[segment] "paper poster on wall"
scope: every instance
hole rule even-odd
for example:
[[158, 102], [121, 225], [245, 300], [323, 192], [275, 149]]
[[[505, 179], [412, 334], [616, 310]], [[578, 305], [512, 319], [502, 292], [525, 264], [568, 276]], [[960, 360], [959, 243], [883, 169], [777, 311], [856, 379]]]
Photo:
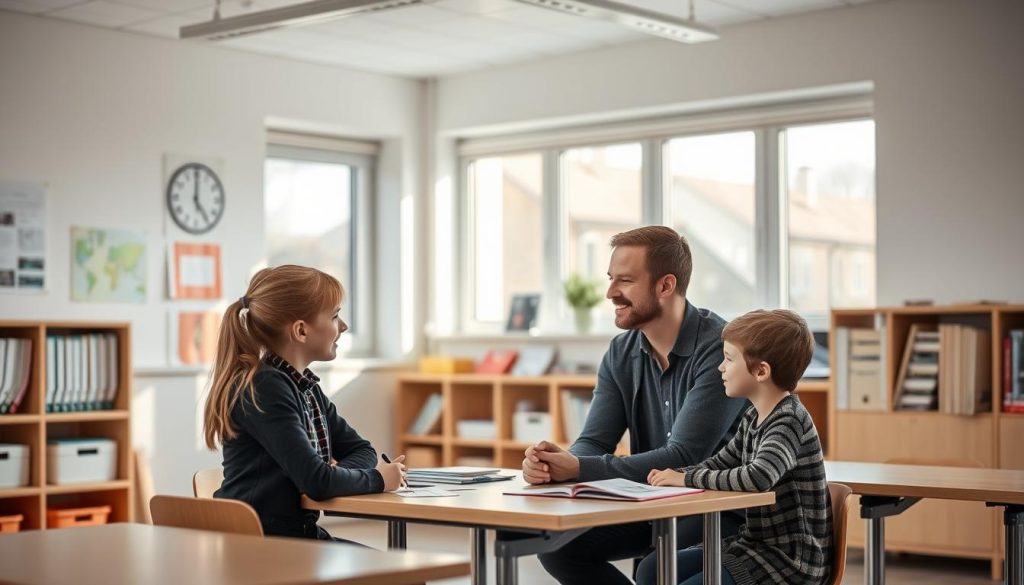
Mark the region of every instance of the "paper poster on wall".
[[211, 365], [215, 359], [218, 335], [222, 311], [213, 308], [199, 310], [191, 309], [172, 310], [169, 314], [169, 325], [170, 337], [168, 346], [170, 350], [170, 364], [180, 366], [200, 366]]
[[77, 301], [116, 302], [145, 303], [147, 290], [146, 241], [144, 232], [127, 230], [71, 227], [72, 260], [71, 265], [71, 299]]
[[45, 186], [40, 184], [0, 182], [0, 291], [15, 292], [42, 292], [46, 285], [46, 258], [45, 249], [46, 239]]
[[185, 242], [174, 242], [168, 247], [168, 272], [169, 295], [171, 299], [206, 299], [213, 300], [220, 299], [222, 294], [221, 257], [221, 246], [216, 244]]

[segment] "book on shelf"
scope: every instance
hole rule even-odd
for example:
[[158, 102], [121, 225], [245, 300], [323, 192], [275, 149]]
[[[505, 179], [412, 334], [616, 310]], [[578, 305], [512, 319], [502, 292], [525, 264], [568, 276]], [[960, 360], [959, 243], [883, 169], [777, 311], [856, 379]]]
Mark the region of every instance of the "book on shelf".
[[562, 389], [561, 394], [563, 423], [567, 440], [571, 443], [581, 434], [591, 405], [592, 392], [586, 390], [570, 389]]
[[587, 498], [628, 501], [643, 501], [701, 493], [701, 489], [685, 487], [656, 487], [620, 478], [611, 479], [564, 485], [551, 485], [529, 486], [519, 490], [503, 492], [507, 495], [515, 495], [572, 498]]
[[13, 414], [17, 413], [27, 391], [31, 375], [32, 340], [19, 338], [5, 338], [0, 340], [0, 414]]
[[530, 345], [521, 349], [513, 367], [512, 366], [511, 375], [522, 376], [539, 376], [547, 374], [554, 365], [557, 355], [557, 350], [554, 346], [546, 345]]
[[939, 393], [942, 387], [940, 355], [940, 333], [934, 325], [913, 323], [909, 329], [897, 380], [896, 393], [894, 400], [895, 407], [900, 410], [937, 410], [939, 406]]
[[888, 402], [888, 394], [884, 379], [885, 365], [885, 352], [884, 347], [885, 327], [877, 329], [838, 327], [836, 331], [836, 363], [833, 369], [836, 374], [836, 386], [837, 408], [841, 410], [886, 410]]
[[443, 407], [443, 398], [441, 393], [432, 393], [423, 404], [416, 418], [410, 426], [408, 430], [408, 434], [415, 435], [425, 435], [434, 433], [440, 424]]
[[1009, 413], [1024, 413], [1024, 362], [1024, 329], [1010, 330], [1003, 342], [1003, 400], [1002, 411]]
[[518, 350], [490, 350], [476, 367], [475, 373], [500, 374], [504, 374], [509, 372], [514, 365], [519, 355]]
[[939, 410], [948, 414], [973, 415], [978, 412], [991, 411], [991, 338], [988, 330], [960, 324], [944, 323], [939, 325], [940, 348], [938, 368]]
[[46, 412], [71, 412], [113, 409], [118, 387], [118, 339], [115, 333], [88, 333], [65, 335], [46, 335], [46, 358], [45, 369], [47, 374], [45, 404]]

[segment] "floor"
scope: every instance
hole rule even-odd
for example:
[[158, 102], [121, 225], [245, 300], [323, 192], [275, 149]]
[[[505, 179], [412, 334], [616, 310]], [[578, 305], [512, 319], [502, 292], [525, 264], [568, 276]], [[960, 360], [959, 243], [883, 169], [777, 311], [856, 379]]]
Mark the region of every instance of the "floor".
[[[959, 560], [911, 555], [900, 555], [890, 554], [887, 559], [886, 585], [914, 585], [925, 583], [932, 585], [993, 585], [998, 582], [990, 580], [989, 561]], [[408, 542], [410, 549], [416, 549], [469, 554], [469, 532], [465, 529], [420, 525], [409, 525]], [[386, 548], [386, 528], [383, 522], [342, 520], [326, 517], [321, 523], [333, 535], [363, 543], [381, 549]], [[558, 585], [547, 574], [534, 557], [522, 558], [519, 563], [519, 578], [522, 585]], [[863, 557], [859, 550], [850, 550], [843, 585], [858, 585], [863, 583]], [[432, 582], [432, 585], [466, 585], [470, 582], [468, 577]], [[489, 548], [489, 581], [493, 582], [493, 559]], [[629, 570], [630, 562], [615, 563], [623, 571]]]

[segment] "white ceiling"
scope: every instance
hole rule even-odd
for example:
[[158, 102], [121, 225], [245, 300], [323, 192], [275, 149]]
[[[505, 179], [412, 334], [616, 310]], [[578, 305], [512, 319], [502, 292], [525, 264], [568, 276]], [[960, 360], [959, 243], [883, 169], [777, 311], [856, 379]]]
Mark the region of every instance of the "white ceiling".
[[[595, 21], [506, 0], [440, 0], [435, 3], [390, 10], [371, 15], [360, 15], [304, 27], [271, 31], [219, 42], [223, 46], [300, 60], [413, 77], [438, 76], [599, 47], [654, 38], [614, 24]], [[214, 0], [0, 0], [0, 10], [9, 10], [144, 34], [177, 38], [180, 26], [211, 20]], [[778, 17], [796, 13], [865, 3], [872, 0], [696, 0], [696, 16], [700, 22], [717, 27]], [[301, 3], [309, 0], [221, 0], [222, 17]], [[686, 18], [687, 0], [629, 0], [630, 5]], [[181, 42], [214, 42], [198, 40]]]

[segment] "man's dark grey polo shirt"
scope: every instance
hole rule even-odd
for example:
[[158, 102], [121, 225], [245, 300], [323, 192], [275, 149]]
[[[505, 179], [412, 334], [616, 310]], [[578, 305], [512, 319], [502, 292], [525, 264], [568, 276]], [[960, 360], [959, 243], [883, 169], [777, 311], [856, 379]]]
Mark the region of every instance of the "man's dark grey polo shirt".
[[[586, 481], [620, 477], [644, 483], [651, 469], [679, 468], [700, 463], [723, 447], [735, 430], [748, 401], [726, 396], [718, 367], [723, 359], [721, 333], [726, 321], [714, 313], [687, 303], [683, 323], [674, 346], [668, 356], [669, 364], [666, 370], [662, 370], [645, 336], [638, 329], [624, 332], [613, 339], [600, 365], [592, 404], [581, 435], [569, 450], [580, 459], [580, 481]], [[619, 457], [612, 455], [623, 432], [629, 429], [631, 456]]]

